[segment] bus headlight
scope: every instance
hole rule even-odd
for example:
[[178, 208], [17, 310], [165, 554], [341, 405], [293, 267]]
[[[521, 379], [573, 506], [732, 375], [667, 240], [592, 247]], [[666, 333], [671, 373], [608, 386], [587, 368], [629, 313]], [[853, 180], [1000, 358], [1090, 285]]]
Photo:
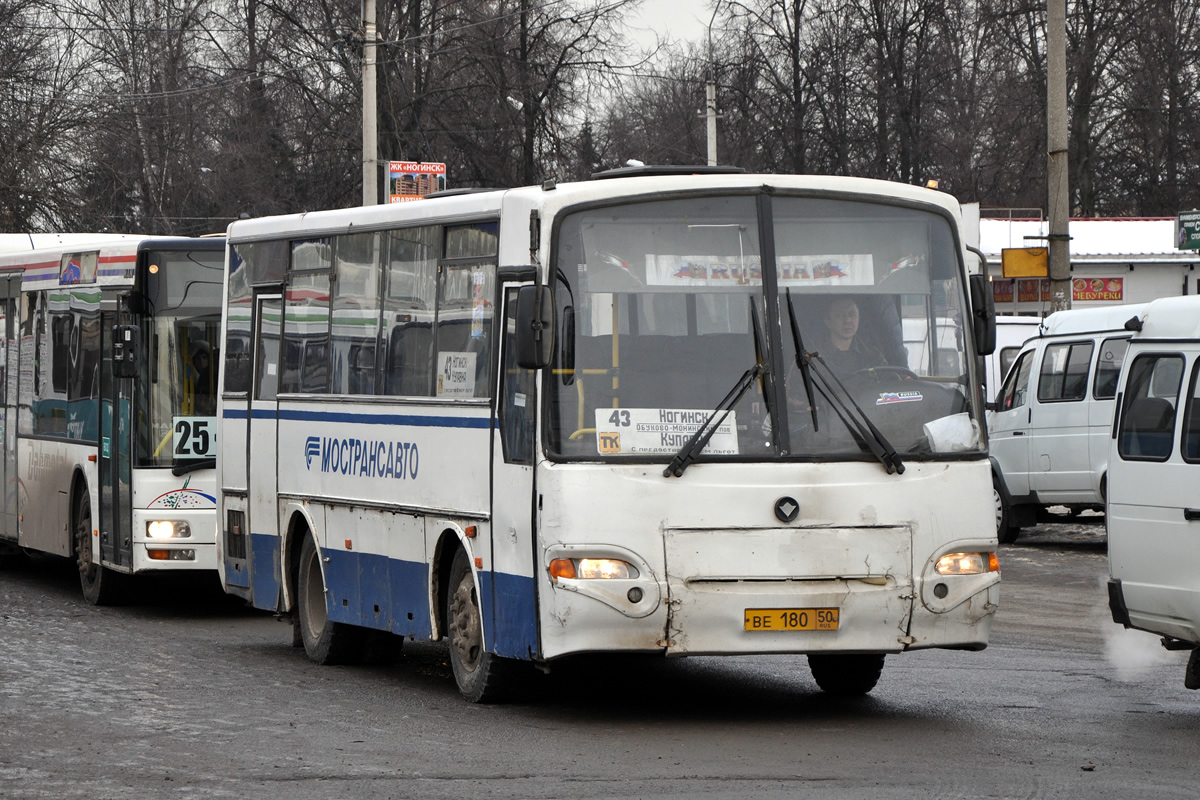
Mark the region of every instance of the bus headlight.
[[995, 553], [951, 553], [943, 556], [936, 561], [935, 570], [939, 575], [973, 575], [999, 571], [998, 559]]
[[190, 538], [190, 525], [185, 521], [156, 520], [147, 522], [147, 536], [153, 539]]
[[635, 579], [639, 577], [639, 572], [635, 567], [627, 562], [615, 559], [599, 558], [582, 558], [578, 559], [554, 559], [548, 567], [552, 579]]

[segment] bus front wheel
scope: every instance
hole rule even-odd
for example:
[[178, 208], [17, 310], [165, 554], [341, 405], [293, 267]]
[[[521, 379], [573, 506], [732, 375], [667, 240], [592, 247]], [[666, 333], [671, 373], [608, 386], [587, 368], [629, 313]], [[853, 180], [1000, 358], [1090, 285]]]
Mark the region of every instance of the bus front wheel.
[[77, 493], [75, 506], [72, 510], [72, 519], [76, 560], [79, 569], [82, 592], [85, 600], [91, 605], [109, 605], [119, 602], [124, 586], [126, 576], [113, 571], [94, 561], [92, 555], [93, 523], [89, 493], [85, 488]]
[[810, 669], [814, 679], [820, 688], [825, 692], [832, 695], [846, 697], [865, 695], [873, 689], [881, 675], [885, 656], [881, 654], [810, 654], [808, 658]]
[[305, 536], [301, 552], [297, 585], [297, 615], [302, 642], [307, 655], [314, 662], [322, 665], [353, 664], [361, 660], [365, 638], [365, 629], [341, 623], [331, 622], [328, 617], [327, 595], [320, 559], [320, 552], [311, 536]]
[[486, 652], [483, 634], [482, 618], [474, 579], [467, 551], [459, 549], [455, 557], [451, 569], [445, 610], [446, 632], [452, 669], [458, 687], [464, 698], [473, 703], [489, 703], [507, 699], [513, 692], [520, 675], [520, 662]]

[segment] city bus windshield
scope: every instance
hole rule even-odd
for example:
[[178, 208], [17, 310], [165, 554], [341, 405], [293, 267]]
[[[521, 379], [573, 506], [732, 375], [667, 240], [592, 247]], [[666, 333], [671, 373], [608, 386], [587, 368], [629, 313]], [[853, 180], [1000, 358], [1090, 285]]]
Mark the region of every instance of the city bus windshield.
[[[981, 452], [980, 415], [972, 388], [973, 348], [960, 262], [950, 220], [931, 211], [877, 202], [777, 195], [766, 201], [753, 195], [678, 198], [582, 210], [566, 215], [557, 227], [554, 286], [560, 324], [556, 360], [545, 382], [547, 453], [557, 459], [636, 459], [671, 462], [706, 421], [716, 426], [697, 457], [703, 460], [783, 458], [877, 458], [903, 472], [903, 459]], [[755, 380], [734, 401], [729, 392], [758, 364]], [[894, 463], [880, 454], [889, 449], [898, 455]]]
[[146, 340], [142, 357], [145, 370], [139, 384], [141, 410], [137, 428], [139, 466], [201, 465], [216, 456], [216, 397], [223, 265], [223, 252], [219, 250], [197, 251], [155, 251], [148, 253]]

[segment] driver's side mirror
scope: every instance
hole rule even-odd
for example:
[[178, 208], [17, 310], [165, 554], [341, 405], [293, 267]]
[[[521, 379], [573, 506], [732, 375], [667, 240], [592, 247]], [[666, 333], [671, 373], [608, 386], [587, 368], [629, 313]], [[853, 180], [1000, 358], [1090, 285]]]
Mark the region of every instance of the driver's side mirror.
[[113, 327], [112, 354], [112, 371], [115, 378], [136, 378], [138, 374], [140, 335], [139, 329], [135, 326], [129, 325], [119, 325]]
[[554, 311], [551, 293], [546, 287], [532, 286], [523, 286], [518, 291], [516, 313], [516, 331], [515, 344], [517, 365], [525, 369], [540, 369], [549, 365], [553, 355], [555, 335], [554, 324]]
[[987, 275], [970, 275], [970, 296], [973, 325], [977, 354], [987, 356], [994, 352], [996, 344], [996, 328], [994, 298], [991, 283]]

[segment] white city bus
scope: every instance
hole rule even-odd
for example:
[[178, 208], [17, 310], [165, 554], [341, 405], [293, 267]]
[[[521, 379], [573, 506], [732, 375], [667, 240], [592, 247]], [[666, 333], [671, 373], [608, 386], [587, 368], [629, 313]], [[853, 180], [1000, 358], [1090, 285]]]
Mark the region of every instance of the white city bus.
[[73, 558], [78, 562], [84, 598], [99, 605], [124, 596], [131, 575], [153, 571], [212, 570], [216, 567], [215, 477], [216, 399], [224, 240], [122, 235], [71, 236], [52, 246], [0, 255], [0, 327], [6, 343], [0, 350], [0, 390], [3, 394], [0, 464], [5, 489], [0, 524], [0, 550], [38, 552]]
[[[668, 655], [806, 653], [817, 683], [830, 693], [859, 694], [874, 688], [887, 654], [923, 648], [983, 649], [997, 603], [999, 577], [978, 359], [994, 338], [989, 286], [967, 276], [957, 203], [942, 193], [879, 181], [805, 176], [671, 173], [661, 169], [629, 170], [587, 182], [437, 196], [417, 202], [239, 221], [230, 226], [220, 420], [218, 553], [225, 590], [291, 617], [309, 657], [324, 664], [360, 659], [371, 630], [417, 639], [446, 639], [458, 688], [472, 702], [503, 697], [526, 661], [546, 668], [558, 657], [585, 652], [653, 652]], [[823, 309], [847, 296], [860, 305], [860, 350], [880, 355], [873, 368], [838, 378], [820, 354]], [[907, 364], [902, 320], [923, 319], [926, 332], [956, 324], [918, 364]]]

